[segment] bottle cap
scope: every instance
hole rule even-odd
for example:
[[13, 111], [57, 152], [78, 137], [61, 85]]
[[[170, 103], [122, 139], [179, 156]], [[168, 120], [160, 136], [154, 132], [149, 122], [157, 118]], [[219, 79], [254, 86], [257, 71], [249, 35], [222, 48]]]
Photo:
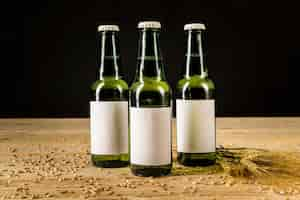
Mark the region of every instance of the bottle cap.
[[146, 22], [141, 22], [138, 24], [138, 28], [141, 29], [150, 28], [157, 29], [161, 29], [161, 23], [156, 21], [144, 21]]
[[184, 27], [185, 32], [187, 30], [206, 30], [206, 28], [205, 24], [197, 23], [194, 23], [190, 24], [186, 24]]
[[98, 32], [107, 31], [120, 31], [119, 26], [115, 25], [101, 25], [99, 26], [98, 27]]

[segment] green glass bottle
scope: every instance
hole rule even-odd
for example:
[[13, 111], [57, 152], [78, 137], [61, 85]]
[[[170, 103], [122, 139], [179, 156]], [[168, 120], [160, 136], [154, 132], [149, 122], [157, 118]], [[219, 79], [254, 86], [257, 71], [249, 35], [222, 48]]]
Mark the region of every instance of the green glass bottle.
[[128, 149], [128, 85], [122, 78], [120, 70], [121, 65], [120, 60], [120, 51], [118, 37], [119, 27], [114, 25], [104, 25], [98, 27], [100, 41], [99, 42], [99, 51], [100, 75], [99, 79], [92, 85], [93, 99], [90, 103], [90, 121], [91, 143], [91, 159], [93, 164], [98, 167], [121, 167], [128, 166], [129, 162]]
[[141, 22], [138, 26], [140, 34], [138, 60], [136, 75], [130, 90], [129, 101], [130, 105], [130, 166], [133, 174], [139, 176], [161, 176], [169, 174], [171, 171], [172, 164], [171, 141], [171, 89], [166, 80], [159, 43], [159, 38], [161, 26], [159, 22]]
[[214, 97], [215, 93], [215, 87], [213, 82], [207, 77], [207, 66], [203, 49], [203, 35], [206, 29], [204, 24], [187, 24], [184, 28], [187, 34], [187, 44], [186, 65], [183, 77], [177, 84], [176, 97], [176, 108], [177, 118], [176, 122], [177, 138], [177, 159], [179, 163], [188, 166], [205, 166], [214, 164], [216, 159], [216, 141], [215, 118], [215, 101]]

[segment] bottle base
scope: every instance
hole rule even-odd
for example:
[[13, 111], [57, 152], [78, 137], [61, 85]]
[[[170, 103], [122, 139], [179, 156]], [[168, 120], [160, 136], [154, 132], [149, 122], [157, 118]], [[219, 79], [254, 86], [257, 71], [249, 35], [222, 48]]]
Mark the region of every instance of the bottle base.
[[216, 154], [215, 152], [209, 153], [186, 153], [178, 152], [177, 157], [177, 161], [181, 164], [185, 166], [193, 166], [191, 167], [198, 166], [207, 166], [214, 165], [216, 162]]
[[171, 172], [172, 164], [165, 165], [161, 166], [147, 166], [131, 164], [130, 166], [131, 170], [132, 173], [137, 176], [146, 177], [153, 177], [166, 176], [170, 174]]
[[122, 156], [114, 156], [92, 155], [91, 158], [91, 160], [94, 166], [104, 168], [116, 168], [127, 167], [129, 165], [129, 161], [125, 160], [127, 159], [122, 159]]

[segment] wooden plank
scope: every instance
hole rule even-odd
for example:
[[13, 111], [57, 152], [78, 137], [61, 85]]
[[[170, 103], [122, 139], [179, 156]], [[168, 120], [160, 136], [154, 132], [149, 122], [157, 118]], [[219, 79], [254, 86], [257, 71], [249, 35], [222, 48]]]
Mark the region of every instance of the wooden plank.
[[[300, 199], [300, 179], [289, 179], [286, 184], [277, 184], [276, 177], [269, 185], [258, 179], [234, 178], [222, 172], [211, 173], [209, 170], [183, 175], [176, 173], [168, 177], [156, 178], [146, 178], [136, 177], [131, 174], [128, 168], [114, 169], [97, 169], [89, 164], [89, 138], [88, 119], [0, 119], [0, 199], [19, 199], [32, 196], [37, 199], [120, 199], [189, 199], [248, 199]], [[226, 147], [240, 147], [268, 149], [272, 151], [289, 152], [297, 159], [300, 152], [300, 118], [217, 118], [217, 143]], [[179, 172], [182, 167], [175, 164], [174, 168]], [[173, 133], [174, 144], [176, 144], [175, 133]], [[172, 145], [175, 152], [177, 145]]]

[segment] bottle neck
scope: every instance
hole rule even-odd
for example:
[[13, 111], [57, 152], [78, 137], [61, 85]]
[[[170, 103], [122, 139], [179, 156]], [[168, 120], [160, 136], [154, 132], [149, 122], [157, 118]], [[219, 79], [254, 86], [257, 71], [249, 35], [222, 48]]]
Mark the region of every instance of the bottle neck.
[[106, 32], [101, 32], [100, 43], [99, 48], [100, 46], [99, 53], [100, 53], [99, 57], [100, 61], [99, 60], [100, 66], [100, 80], [102, 80], [106, 77], [110, 77], [112, 78], [119, 79], [120, 77], [119, 71], [120, 63], [120, 51], [118, 37], [116, 32], [108, 31]]
[[149, 78], [159, 80], [164, 80], [165, 78], [163, 68], [161, 52], [159, 44], [159, 31], [154, 29], [146, 29], [140, 31], [138, 57], [138, 65], [137, 69], [136, 80], [144, 81], [144, 78]]
[[186, 65], [185, 76], [188, 78], [195, 75], [203, 77], [207, 77], [207, 71], [204, 60], [203, 47], [203, 43], [202, 36], [203, 32], [201, 31], [188, 31], [187, 44], [186, 61]]

